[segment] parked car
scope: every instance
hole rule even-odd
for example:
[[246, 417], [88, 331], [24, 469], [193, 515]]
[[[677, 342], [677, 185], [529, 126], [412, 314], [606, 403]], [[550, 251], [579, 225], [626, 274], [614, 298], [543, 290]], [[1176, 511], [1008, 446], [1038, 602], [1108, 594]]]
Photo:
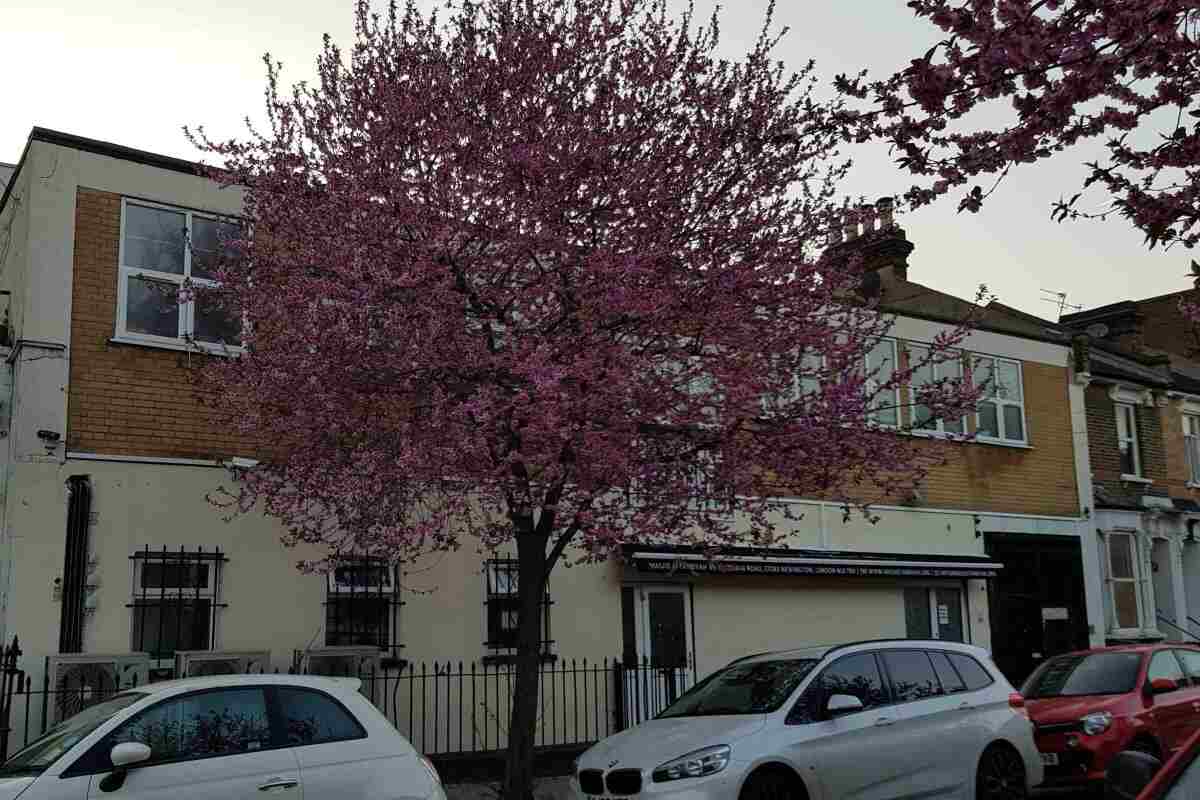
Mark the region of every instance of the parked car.
[[630, 796], [762, 800], [800, 800], [804, 798], [888, 798], [948, 796], [996, 800], [1022, 797], [1042, 779], [1042, 765], [1034, 744], [1032, 727], [1011, 687], [982, 648], [935, 641], [893, 640], [777, 652], [740, 659], [711, 675], [682, 696], [656, 718], [601, 741], [584, 753], [575, 766], [574, 789], [585, 800]]
[[1179, 644], [1105, 647], [1053, 657], [1041, 665], [1026, 681], [1021, 691], [1035, 728], [1035, 740], [1046, 766], [1047, 786], [1100, 783], [1111, 759], [1121, 750], [1139, 750], [1164, 760], [1181, 747], [1200, 726], [1200, 648]]
[[0, 800], [83, 800], [104, 797], [144, 800], [247, 800], [304, 798], [446, 800], [436, 771], [359, 691], [359, 680], [273, 675], [244, 675], [198, 678], [152, 684], [115, 695], [62, 722], [0, 766]]
[[1179, 751], [1164, 766], [1156, 757], [1137, 751], [1123, 751], [1112, 759], [1106, 774], [1105, 791], [1105, 800], [1192, 800], [1200, 795], [1200, 767], [1197, 762], [1200, 755], [1200, 731], [1197, 731]]

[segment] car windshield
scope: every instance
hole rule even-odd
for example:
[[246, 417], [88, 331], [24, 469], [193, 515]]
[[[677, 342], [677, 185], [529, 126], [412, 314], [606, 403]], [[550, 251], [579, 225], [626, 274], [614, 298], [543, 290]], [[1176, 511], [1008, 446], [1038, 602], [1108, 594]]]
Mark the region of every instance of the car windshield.
[[717, 672], [691, 689], [659, 715], [660, 718], [771, 713], [779, 708], [817, 663], [817, 659], [782, 659], [733, 664]]
[[39, 774], [52, 765], [58, 758], [116, 714], [147, 695], [131, 692], [118, 695], [91, 706], [53, 727], [42, 736], [17, 753], [0, 767], [0, 776], [26, 775]]
[[1053, 658], [1044, 663], [1025, 683], [1022, 694], [1028, 699], [1093, 695], [1122, 694], [1133, 690], [1136, 684], [1142, 656], [1135, 652], [1108, 652], [1065, 655]]

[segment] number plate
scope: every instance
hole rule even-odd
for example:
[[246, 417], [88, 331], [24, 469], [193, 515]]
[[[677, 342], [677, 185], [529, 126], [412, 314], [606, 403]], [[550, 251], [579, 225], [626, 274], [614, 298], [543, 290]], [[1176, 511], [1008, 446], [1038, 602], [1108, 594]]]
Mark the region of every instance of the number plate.
[[1057, 753], [1040, 753], [1041, 758], [1043, 765], [1050, 766], [1058, 766], [1059, 762], [1059, 757]]

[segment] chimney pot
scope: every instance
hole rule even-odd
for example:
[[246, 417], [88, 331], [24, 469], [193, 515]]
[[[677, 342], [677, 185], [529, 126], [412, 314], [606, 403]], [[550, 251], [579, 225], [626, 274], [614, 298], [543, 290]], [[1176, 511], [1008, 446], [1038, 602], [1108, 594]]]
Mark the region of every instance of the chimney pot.
[[876, 211], [874, 207], [869, 204], [862, 204], [859, 209], [859, 214], [862, 221], [862, 233], [865, 235], [874, 231], [876, 222]]
[[879, 216], [880, 228], [885, 230], [894, 226], [894, 200], [890, 197], [880, 197], [876, 203], [875, 208]]

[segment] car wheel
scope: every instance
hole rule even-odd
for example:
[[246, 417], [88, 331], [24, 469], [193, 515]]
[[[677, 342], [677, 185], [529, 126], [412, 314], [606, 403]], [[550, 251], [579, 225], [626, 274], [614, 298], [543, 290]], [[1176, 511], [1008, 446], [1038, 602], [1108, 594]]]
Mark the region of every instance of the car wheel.
[[806, 793], [795, 777], [780, 769], [761, 769], [750, 776], [744, 785], [739, 796], [739, 800], [806, 800]]
[[976, 800], [1024, 800], [1027, 796], [1026, 770], [1022, 758], [1013, 748], [999, 744], [992, 744], [984, 752], [977, 767], [976, 786]]

